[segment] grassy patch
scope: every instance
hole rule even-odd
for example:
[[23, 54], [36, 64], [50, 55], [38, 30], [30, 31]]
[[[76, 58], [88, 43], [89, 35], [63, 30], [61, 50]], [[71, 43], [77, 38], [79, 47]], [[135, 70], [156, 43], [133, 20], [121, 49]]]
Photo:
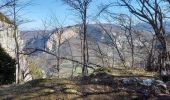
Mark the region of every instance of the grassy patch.
[[156, 72], [148, 72], [141, 68], [136, 68], [122, 69], [107, 67], [100, 67], [102, 68], [98, 68], [94, 71], [95, 72], [91, 74], [92, 76], [97, 74], [95, 73], [106, 73], [110, 75], [123, 77], [132, 76], [133, 77], [134, 76], [139, 77], [137, 76], [142, 77], [158, 77], [159, 74]]
[[111, 72], [108, 73], [110, 73], [114, 76], [143, 76], [146, 77], [144, 76], [149, 77], [157, 77], [158, 75], [158, 73], [156, 72], [148, 72], [141, 68], [132, 68], [128, 69], [112, 69]]

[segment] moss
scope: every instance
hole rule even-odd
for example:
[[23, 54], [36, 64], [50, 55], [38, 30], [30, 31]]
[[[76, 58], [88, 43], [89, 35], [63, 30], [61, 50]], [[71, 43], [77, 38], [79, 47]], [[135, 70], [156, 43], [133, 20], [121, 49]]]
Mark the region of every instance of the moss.
[[42, 69], [38, 66], [35, 64], [31, 62], [29, 62], [29, 66], [30, 72], [32, 76], [33, 79], [39, 79], [43, 77]]

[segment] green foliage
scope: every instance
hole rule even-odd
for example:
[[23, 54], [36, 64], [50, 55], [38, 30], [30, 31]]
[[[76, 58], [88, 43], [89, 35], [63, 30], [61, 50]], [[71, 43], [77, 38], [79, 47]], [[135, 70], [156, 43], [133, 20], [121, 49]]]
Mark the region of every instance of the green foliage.
[[0, 46], [0, 84], [10, 84], [14, 82], [15, 82], [15, 73], [16, 67], [15, 64], [16, 66], [15, 60], [10, 57], [9, 54], [6, 53], [4, 49]]
[[35, 64], [31, 62], [29, 62], [29, 64], [30, 74], [31, 74], [33, 79], [39, 79], [43, 77], [42, 69], [40, 67]]

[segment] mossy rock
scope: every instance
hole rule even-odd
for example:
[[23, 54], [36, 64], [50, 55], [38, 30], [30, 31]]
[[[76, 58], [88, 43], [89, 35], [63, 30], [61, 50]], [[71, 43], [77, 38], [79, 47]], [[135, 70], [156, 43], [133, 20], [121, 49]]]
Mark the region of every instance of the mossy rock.
[[67, 94], [77, 94], [79, 92], [77, 90], [69, 88], [65, 89], [62, 91]]

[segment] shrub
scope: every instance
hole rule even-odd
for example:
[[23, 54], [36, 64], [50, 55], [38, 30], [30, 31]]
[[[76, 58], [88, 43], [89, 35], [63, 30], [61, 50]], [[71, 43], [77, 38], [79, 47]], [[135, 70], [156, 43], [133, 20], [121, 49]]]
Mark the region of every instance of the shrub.
[[31, 74], [33, 79], [39, 79], [43, 77], [42, 69], [38, 66], [32, 62], [29, 61], [29, 65], [30, 73]]

